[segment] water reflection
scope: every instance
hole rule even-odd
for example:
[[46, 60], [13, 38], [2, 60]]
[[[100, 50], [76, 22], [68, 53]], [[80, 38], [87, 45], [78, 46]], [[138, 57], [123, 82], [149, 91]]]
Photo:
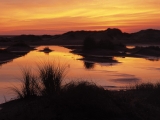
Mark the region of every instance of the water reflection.
[[141, 80], [140, 79], [133, 77], [129, 78], [122, 78], [112, 79], [113, 82], [123, 83], [121, 84], [125, 83], [123, 84], [130, 83], [128, 84], [135, 83], [136, 84], [137, 83]]
[[107, 88], [108, 89], [118, 89], [123, 88], [127, 86], [136, 82], [151, 82], [153, 83], [158, 81], [160, 77], [159, 71], [160, 69], [160, 61], [150, 61], [143, 58], [127, 57], [124, 58], [120, 57], [109, 57], [109, 58], [102, 56], [94, 56], [90, 57], [77, 55], [69, 52], [72, 50], [63, 47], [57, 46], [49, 46], [50, 49], [54, 50], [54, 52], [50, 52], [47, 56], [44, 52], [40, 52], [38, 51], [44, 49], [45, 46], [40, 46], [36, 50], [32, 51], [25, 55], [25, 57], [19, 57], [15, 59], [11, 62], [8, 62], [1, 66], [0, 71], [0, 102], [4, 101], [3, 96], [4, 95], [5, 95], [8, 101], [11, 97], [8, 93], [8, 89], [7, 90], [4, 88], [9, 88], [12, 84], [13, 85], [17, 86], [19, 84], [19, 80], [15, 79], [16, 78], [20, 78], [21, 76], [20, 66], [26, 66], [26, 65], [36, 72], [37, 68], [36, 64], [41, 61], [50, 60], [55, 60], [57, 58], [63, 62], [61, 63], [67, 63], [68, 65], [68, 71], [66, 79], [64, 80], [64, 84], [71, 81], [76, 80], [76, 78], [80, 78], [83, 80], [87, 80], [96, 83], [96, 84]]
[[84, 61], [84, 67], [87, 69], [93, 69], [95, 65], [95, 63], [88, 62]]
[[111, 63], [109, 64], [115, 63], [119, 63], [118, 60], [114, 59], [114, 57], [102, 56], [82, 56], [84, 57], [79, 60], [81, 60], [88, 61], [86, 62], [100, 63]]

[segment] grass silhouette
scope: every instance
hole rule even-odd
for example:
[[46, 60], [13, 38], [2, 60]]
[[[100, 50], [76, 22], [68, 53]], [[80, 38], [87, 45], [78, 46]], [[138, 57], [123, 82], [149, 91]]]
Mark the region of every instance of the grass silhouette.
[[59, 65], [61, 64], [56, 65], [55, 63], [44, 62], [40, 67], [40, 65], [38, 66], [39, 70], [38, 69], [39, 74], [39, 78], [41, 83], [41, 94], [43, 95], [47, 95], [51, 96], [55, 94], [58, 94], [60, 92], [61, 88], [62, 80], [64, 79], [66, 72], [66, 66], [64, 65]]
[[14, 87], [10, 88], [16, 93], [18, 99], [19, 98], [27, 98], [35, 96], [51, 96], [49, 97], [56, 95], [54, 94], [59, 94], [59, 93], [61, 89], [62, 80], [64, 79], [66, 72], [66, 66], [64, 65], [60, 65], [59, 62], [56, 66], [56, 63], [48, 62], [44, 62], [40, 64], [42, 65], [38, 65], [38, 74], [37, 76], [32, 73], [31, 69], [27, 68], [23, 68], [22, 71], [23, 77], [21, 81], [21, 86], [20, 88]]
[[11, 89], [17, 94], [17, 98], [27, 98], [35, 96], [37, 96], [41, 93], [38, 92], [40, 92], [40, 88], [37, 77], [34, 75], [33, 75], [31, 70], [27, 68], [23, 68], [22, 71], [23, 78], [21, 79], [21, 83], [22, 83], [20, 87], [20, 89], [16, 87], [12, 87]]

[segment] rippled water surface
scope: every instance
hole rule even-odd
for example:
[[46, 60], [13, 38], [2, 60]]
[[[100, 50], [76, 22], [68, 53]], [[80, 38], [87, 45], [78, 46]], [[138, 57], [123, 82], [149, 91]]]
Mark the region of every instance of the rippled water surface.
[[50, 61], [55, 60], [60, 62], [61, 63], [65, 63], [67, 67], [67, 74], [65, 79], [63, 83], [65, 84], [66, 83], [70, 81], [76, 81], [85, 80], [93, 82], [107, 89], [119, 89], [124, 88], [127, 86], [133, 85], [140, 82], [156, 82], [160, 80], [160, 61], [157, 59], [134, 58], [130, 57], [120, 58], [122, 57], [114, 57], [113, 59], [118, 61], [118, 63], [96, 63], [79, 60], [77, 60], [83, 57], [81, 56], [70, 53], [70, 50], [66, 48], [58, 46], [49, 46], [49, 48], [53, 50], [51, 53], [38, 52], [46, 46], [39, 46], [41, 47], [37, 47], [37, 50], [29, 52], [28, 54], [22, 57], [14, 59], [14, 60], [7, 63], [1, 65], [0, 68], [0, 103], [5, 102], [5, 100], [10, 100], [10, 99], [15, 97], [15, 95], [11, 92], [10, 87], [15, 86], [19, 86], [20, 82], [20, 78], [22, 77], [21, 67], [27, 67], [31, 68], [33, 72], [37, 70], [37, 65], [42, 63], [44, 61]]

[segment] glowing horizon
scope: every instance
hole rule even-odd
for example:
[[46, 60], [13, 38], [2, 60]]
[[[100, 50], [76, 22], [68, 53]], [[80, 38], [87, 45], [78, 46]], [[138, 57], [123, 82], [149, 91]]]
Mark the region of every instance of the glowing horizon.
[[160, 23], [159, 25], [160, 17], [160, 1], [154, 0], [146, 0], [145, 2], [140, 0], [130, 0], [126, 1], [116, 0], [107, 0], [109, 1], [104, 0], [98, 1], [100, 0], [58, 0], [60, 1], [52, 0], [47, 1], [43, 0], [29, 0], [25, 1], [15, 0], [0, 0], [0, 9], [1, 7], [0, 15], [1, 13], [0, 20], [0, 24], [1, 28], [0, 31], [0, 35], [5, 34], [60, 34], [68, 31], [85, 30], [104, 30], [108, 28], [118, 28], [125, 32], [135, 32], [144, 29], [150, 29], [148, 28], [156, 29], [160, 29]]

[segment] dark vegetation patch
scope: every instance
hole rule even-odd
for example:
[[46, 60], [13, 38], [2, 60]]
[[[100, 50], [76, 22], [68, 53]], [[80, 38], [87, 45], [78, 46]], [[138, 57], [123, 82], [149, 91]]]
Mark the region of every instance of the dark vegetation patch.
[[[86, 37], [83, 42], [83, 46], [74, 46], [68, 47], [74, 50], [71, 52], [82, 55], [84, 60], [89, 58], [86, 58], [86, 56], [88, 57], [89, 55], [90, 59], [94, 59], [96, 55], [97, 56], [97, 60], [96, 61], [100, 60], [104, 57], [108, 56], [109, 57], [113, 56], [122, 57], [139, 57], [147, 58], [148, 60], [153, 60], [151, 59], [146, 57], [152, 56], [153, 57], [159, 57], [160, 55], [160, 48], [159, 46], [155, 46], [141, 47], [137, 46], [134, 48], [130, 49], [125, 46], [125, 45], [120, 42], [116, 42], [111, 39], [108, 38], [99, 40], [95, 40], [94, 38], [90, 37]], [[158, 60], [158, 58], [154, 58], [156, 59], [152, 59], [154, 60]]]
[[8, 61], [13, 59], [19, 56], [5, 49], [0, 49], [0, 57], [1, 55], [0, 59], [0, 63], [3, 63], [4, 61]]
[[126, 48], [126, 46], [121, 43], [116, 43], [112, 42], [110, 39], [102, 39], [98, 41], [97, 42], [94, 38], [90, 37], [88, 37], [84, 39], [83, 44], [83, 48], [84, 52], [89, 51], [87, 50], [99, 49], [114, 50], [121, 50], [121, 49], [125, 50]]
[[158, 46], [149, 46], [147, 47], [136, 47], [135, 50], [138, 50], [134, 53], [137, 54], [149, 56], [154, 56], [159, 57], [160, 55], [160, 47]]
[[4, 49], [0, 49], [0, 64], [3, 64], [13, 60], [14, 59], [25, 55], [31, 51], [32, 50], [34, 50], [34, 48], [29, 46], [29, 45], [23, 42], [20, 42], [16, 43]]
[[125, 56], [126, 54], [126, 50], [127, 50], [126, 46], [120, 43], [114, 43], [112, 42], [108, 39], [101, 39], [100, 41], [96, 41], [95, 39], [91, 37], [88, 37], [84, 39], [83, 46], [79, 46], [75, 48], [72, 45], [71, 48], [74, 49], [72, 52], [78, 54], [82, 55], [84, 57], [81, 60], [92, 62], [103, 62], [112, 63], [116, 63], [119, 62], [115, 60], [114, 61], [113, 56]]
[[[41, 38], [40, 36], [32, 35], [19, 35], [21, 36], [17, 36], [13, 37], [13, 40], [17, 42], [29, 42], [27, 41], [34, 42], [38, 42], [42, 39]], [[44, 37], [43, 35], [42, 37]]]
[[23, 42], [18, 42], [12, 45], [7, 48], [6, 49], [10, 51], [15, 51], [18, 52], [16, 51], [20, 52], [23, 51], [21, 52], [26, 51], [34, 50], [34, 48], [29, 46], [29, 45], [22, 41]]

